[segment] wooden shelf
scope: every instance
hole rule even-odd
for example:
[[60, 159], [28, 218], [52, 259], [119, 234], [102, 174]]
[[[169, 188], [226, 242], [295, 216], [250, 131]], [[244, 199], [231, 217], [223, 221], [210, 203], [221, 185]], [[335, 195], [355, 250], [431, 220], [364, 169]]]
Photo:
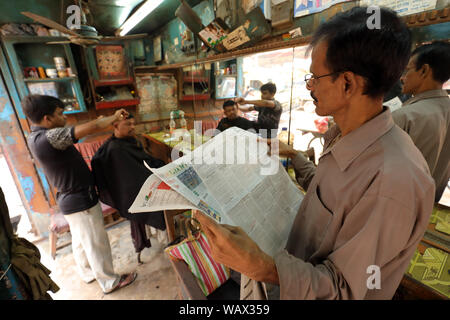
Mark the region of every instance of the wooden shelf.
[[30, 83], [41, 82], [56, 82], [71, 81], [77, 79], [77, 77], [66, 77], [62, 78], [26, 78], [25, 77], [24, 82]]
[[105, 80], [93, 80], [94, 86], [97, 87], [105, 86], [120, 85], [132, 84], [133, 82], [133, 78], [126, 78], [128, 79], [123, 79]]
[[209, 82], [209, 78], [207, 77], [193, 77], [195, 78], [188, 77], [184, 77], [183, 80], [185, 82], [190, 82], [188, 83], [195, 82], [204, 82], [208, 83]]
[[137, 98], [134, 99], [122, 100], [106, 101], [96, 102], [95, 107], [96, 105], [96, 109], [100, 109], [115, 108], [131, 106], [138, 105], [141, 101]]
[[210, 98], [210, 94], [198, 94], [194, 95], [185, 95], [179, 100], [184, 101], [203, 100], [208, 100]]

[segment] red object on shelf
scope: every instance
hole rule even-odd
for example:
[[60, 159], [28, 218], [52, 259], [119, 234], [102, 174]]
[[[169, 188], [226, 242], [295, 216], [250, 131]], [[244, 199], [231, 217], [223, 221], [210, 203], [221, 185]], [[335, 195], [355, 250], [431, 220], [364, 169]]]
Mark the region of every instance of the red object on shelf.
[[133, 83], [133, 78], [127, 78], [127, 79], [109, 80], [93, 80], [95, 88], [96, 87], [102, 86], [119, 85], [124, 85]]
[[208, 94], [199, 94], [195, 95], [184, 95], [182, 99], [180, 100], [185, 101], [201, 100], [205, 100], [209, 99], [210, 95]]
[[209, 82], [209, 78], [205, 77], [193, 77], [195, 78], [188, 77], [184, 77], [183, 81], [186, 82]]
[[136, 98], [136, 99], [123, 100], [109, 101], [96, 102], [96, 109], [101, 109], [114, 108], [130, 106], [136, 105], [140, 103], [140, 100]]

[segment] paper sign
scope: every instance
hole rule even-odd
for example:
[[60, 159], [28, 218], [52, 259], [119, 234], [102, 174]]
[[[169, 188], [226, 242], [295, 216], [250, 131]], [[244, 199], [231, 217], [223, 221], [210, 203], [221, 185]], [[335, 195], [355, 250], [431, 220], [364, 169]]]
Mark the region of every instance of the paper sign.
[[223, 44], [226, 49], [229, 50], [233, 49], [249, 41], [250, 41], [250, 39], [247, 35], [245, 30], [243, 26], [240, 26], [240, 27], [236, 29], [232, 32], [223, 40]]

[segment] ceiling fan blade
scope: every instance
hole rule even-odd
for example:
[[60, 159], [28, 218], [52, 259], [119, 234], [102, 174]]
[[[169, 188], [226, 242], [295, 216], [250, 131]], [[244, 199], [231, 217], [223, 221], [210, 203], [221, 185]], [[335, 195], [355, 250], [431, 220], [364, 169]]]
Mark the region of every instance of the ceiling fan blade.
[[70, 41], [49, 41], [51, 42], [46, 42], [46, 44], [68, 44], [72, 42]]
[[24, 15], [46, 26], [57, 30], [66, 34], [68, 34], [74, 36], [79, 36], [78, 34], [51, 20], [49, 19], [30, 12], [20, 12]]
[[108, 36], [102, 37], [101, 41], [104, 42], [113, 41], [126, 40], [130, 40], [139, 39], [148, 36], [148, 34], [146, 33], [143, 33], [139, 34], [135, 34], [123, 36]]

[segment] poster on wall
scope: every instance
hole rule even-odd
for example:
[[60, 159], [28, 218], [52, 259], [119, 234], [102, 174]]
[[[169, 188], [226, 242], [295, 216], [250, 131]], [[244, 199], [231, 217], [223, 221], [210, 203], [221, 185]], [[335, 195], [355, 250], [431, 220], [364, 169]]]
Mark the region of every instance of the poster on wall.
[[360, 0], [360, 6], [383, 6], [391, 9], [395, 11], [400, 15], [408, 15], [429, 10], [435, 9], [437, 0], [403, 0], [399, 1], [391, 0]]
[[123, 78], [127, 76], [127, 72], [123, 47], [119, 45], [103, 45], [96, 47], [96, 54], [97, 64], [99, 76], [101, 79], [118, 78]]
[[168, 118], [170, 115], [170, 111], [176, 110], [178, 105], [177, 92], [177, 82], [173, 74], [144, 73], [146, 74], [136, 74], [136, 84], [140, 99], [140, 103], [137, 108], [137, 113], [139, 117], [139, 121], [143, 121], [158, 120], [164, 118]]
[[161, 38], [160, 36], [153, 38], [154, 59], [154, 61], [157, 62], [162, 60], [162, 51], [161, 42]]
[[351, 1], [352, 0], [295, 0], [294, 11], [294, 17], [299, 17], [303, 16], [322, 11], [334, 5], [339, 3]]

